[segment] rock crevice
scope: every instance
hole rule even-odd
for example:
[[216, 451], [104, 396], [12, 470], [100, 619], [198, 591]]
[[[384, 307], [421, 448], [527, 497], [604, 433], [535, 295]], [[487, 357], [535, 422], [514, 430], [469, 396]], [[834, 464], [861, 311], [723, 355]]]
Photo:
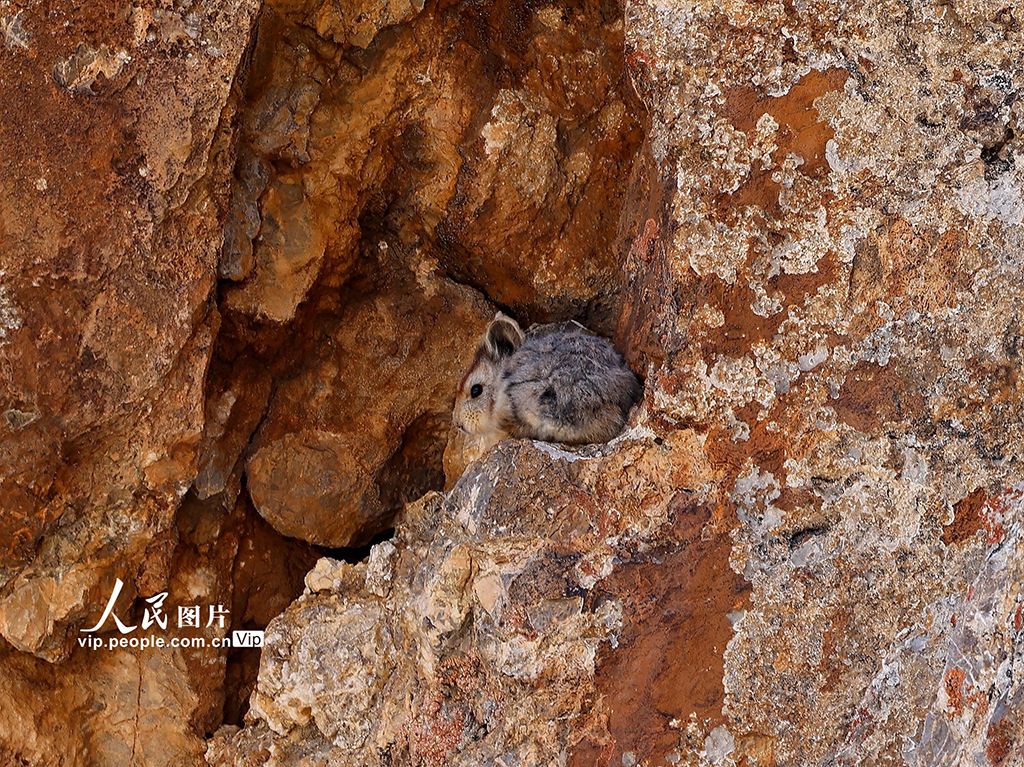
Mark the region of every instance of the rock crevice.
[[[218, 5], [65, 6], [0, 0], [0, 145], [0, 222], [0, 704], [0, 760], [33, 765], [568, 765], [1021, 764], [1021, 582], [1024, 211], [1021, 154], [1024, 21], [1015, 7], [981, 2], [745, 3], [427, 1], [241, 0]], [[479, 457], [449, 427], [453, 392], [485, 324], [498, 307], [527, 324], [573, 318], [612, 338], [645, 382], [645, 395], [619, 439], [582, 449], [512, 440]], [[264, 652], [206, 649], [88, 651], [74, 640], [97, 620], [116, 578], [125, 583], [117, 614], [140, 622], [149, 596], [166, 591], [168, 604], [224, 603], [232, 618], [212, 633], [267, 627]]]

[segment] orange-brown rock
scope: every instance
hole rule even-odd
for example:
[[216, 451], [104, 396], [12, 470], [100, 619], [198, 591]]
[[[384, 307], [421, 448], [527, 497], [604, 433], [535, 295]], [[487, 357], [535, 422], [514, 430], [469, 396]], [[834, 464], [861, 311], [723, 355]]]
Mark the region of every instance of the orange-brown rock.
[[276, 322], [290, 320], [317, 280], [343, 281], [356, 263], [356, 245], [366, 224], [373, 220], [399, 232], [404, 243], [425, 243], [454, 278], [483, 290], [491, 301], [538, 319], [579, 315], [587, 311], [605, 322], [618, 287], [624, 250], [618, 238], [618, 215], [631, 164], [641, 138], [636, 104], [630, 100], [622, 66], [622, 22], [615, 8], [598, 2], [533, 10], [514, 2], [439, 4], [368, 3], [364, 11], [328, 2], [270, 2], [261, 17], [241, 122], [242, 142], [220, 273], [235, 283], [224, 290], [227, 307]]
[[442, 454], [450, 425], [455, 385], [472, 359], [478, 339], [492, 314], [485, 301], [472, 290], [452, 283], [438, 272], [436, 263], [426, 259], [414, 265], [396, 264], [387, 251], [372, 271], [389, 275], [367, 294], [344, 295], [320, 306], [299, 368], [277, 384], [265, 417], [254, 439], [246, 468], [247, 487], [257, 509], [280, 533], [330, 547], [361, 545], [391, 525], [391, 518], [401, 505], [442, 484]]
[[[0, 757], [5, 765], [177, 765], [202, 763], [206, 735], [221, 725], [227, 713], [235, 723], [241, 720], [254, 682], [258, 651], [212, 647], [211, 642], [235, 629], [262, 628], [300, 592], [304, 574], [317, 561], [312, 546], [282, 539], [243, 501], [227, 514], [214, 502], [202, 502], [189, 495], [179, 511], [172, 539], [156, 541], [147, 559], [146, 572], [137, 579], [146, 596], [166, 593], [161, 605], [165, 625], [156, 622], [146, 631], [143, 622], [147, 602], [121, 597], [114, 611], [132, 631], [123, 635], [110, 618], [98, 634], [78, 634], [78, 639], [97, 639], [103, 646], [95, 647], [75, 642], [70, 658], [54, 665], [4, 644], [0, 648]], [[199, 628], [179, 629], [177, 609], [182, 606], [200, 606]], [[166, 646], [108, 648], [110, 640], [164, 639]], [[102, 583], [107, 593], [88, 615], [87, 626], [96, 625], [113, 585], [113, 581]], [[205, 641], [206, 647], [173, 647], [168, 643], [181, 637]], [[226, 621], [210, 623], [209, 607], [224, 606]]]
[[[597, 451], [508, 442], [470, 466], [446, 497], [408, 508], [391, 540], [355, 569], [322, 567], [301, 599], [274, 624], [248, 727], [218, 733], [207, 756], [212, 765], [307, 758], [328, 763], [466, 764], [691, 765], [1016, 763], [1021, 752], [1020, 632], [1021, 430], [1021, 174], [1015, 163], [1021, 114], [1018, 90], [1021, 25], [1013, 10], [986, 6], [699, 4], [683, 9], [650, 1], [627, 9], [625, 60], [650, 116], [650, 128], [619, 226], [633, 238], [623, 264], [623, 306], [617, 333], [631, 360], [648, 364], [645, 404], [625, 438]], [[577, 652], [607, 609], [616, 611], [591, 656]], [[542, 118], [515, 136], [527, 148], [546, 130]], [[366, 637], [362, 652], [329, 637]], [[353, 683], [331, 689], [328, 668]], [[563, 663], [534, 664], [550, 647]], [[522, 100], [508, 99], [505, 113], [522, 111]], [[454, 441], [446, 463], [458, 473]]]
[[[1010, 2], [755, 3], [462, 0], [280, 0], [200, 6], [0, 2], [0, 497], [0, 763], [89, 765], [565, 765], [613, 767], [836, 764], [1015, 765], [1024, 762], [1022, 401], [1024, 18]], [[480, 452], [448, 432], [451, 400], [482, 323], [499, 307], [527, 322], [572, 317], [611, 335], [645, 379], [645, 395], [623, 436], [606, 445], [577, 448], [514, 440]], [[267, 628], [265, 650], [94, 652], [73, 641], [98, 614], [115, 576], [126, 581], [118, 612], [136, 620], [152, 593], [231, 605], [231, 628]]]
[[[727, 553], [723, 536], [707, 547], [699, 539], [710, 531], [700, 502], [714, 486], [714, 471], [701, 454], [700, 437], [683, 431], [660, 445], [641, 437], [643, 428], [625, 435], [617, 448], [577, 454], [529, 441], [506, 441], [470, 468], [446, 498], [434, 492], [405, 508], [393, 539], [374, 546], [367, 560], [354, 566], [323, 560], [307, 578], [307, 592], [270, 626], [247, 729], [224, 728], [213, 738], [207, 758], [215, 765], [266, 764], [271, 755], [339, 766], [374, 763], [382, 752], [400, 764], [486, 764], [498, 757], [526, 764], [545, 764], [550, 754], [565, 753], [591, 733], [603, 733], [603, 722], [624, 701], [612, 669], [606, 684], [599, 682], [606, 659], [601, 649], [614, 636], [648, 647], [653, 655], [678, 644], [678, 631], [698, 642], [715, 607], [721, 622], [740, 597], [736, 575], [724, 581], [706, 607], [684, 607]], [[674, 566], [699, 553], [708, 553], [705, 573], [693, 578], [677, 567], [684, 588], [678, 617], [659, 640], [650, 629], [657, 623], [658, 586], [637, 588], [636, 581], [668, 561]], [[681, 691], [665, 686], [662, 704], [684, 712], [709, 705], [703, 698], [722, 676], [713, 659], [701, 683]], [[625, 560], [623, 575], [609, 580]], [[658, 719], [648, 713], [648, 728]]]
[[0, 131], [0, 353], [0, 547], [0, 635], [17, 648], [55, 661], [66, 654], [74, 627], [102, 596], [101, 582], [116, 571], [130, 583], [152, 537], [169, 530], [182, 495], [195, 477], [196, 450], [203, 428], [204, 378], [219, 320], [213, 295], [231, 155], [232, 86], [258, 5], [242, 0], [192, 12], [49, 4], [0, 8], [0, 98], [4, 105]]

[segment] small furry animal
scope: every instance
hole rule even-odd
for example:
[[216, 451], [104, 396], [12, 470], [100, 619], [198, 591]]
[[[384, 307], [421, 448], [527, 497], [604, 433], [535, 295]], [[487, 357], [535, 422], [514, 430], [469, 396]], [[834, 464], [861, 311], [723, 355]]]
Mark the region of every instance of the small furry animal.
[[642, 388], [640, 382], [608, 340], [593, 334], [574, 322], [532, 327], [525, 335], [516, 321], [499, 312], [486, 330], [471, 367], [462, 380], [454, 408], [453, 421], [463, 431], [490, 442], [509, 436], [572, 444], [582, 444], [608, 441], [621, 432], [631, 407], [639, 398]]

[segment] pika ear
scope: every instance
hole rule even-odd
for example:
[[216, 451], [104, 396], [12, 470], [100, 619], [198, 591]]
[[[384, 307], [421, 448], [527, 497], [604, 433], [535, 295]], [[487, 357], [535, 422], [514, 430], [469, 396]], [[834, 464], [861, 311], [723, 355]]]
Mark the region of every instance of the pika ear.
[[483, 343], [484, 349], [488, 356], [495, 360], [509, 356], [521, 345], [524, 339], [523, 331], [515, 320], [499, 312], [490, 323], [484, 336]]

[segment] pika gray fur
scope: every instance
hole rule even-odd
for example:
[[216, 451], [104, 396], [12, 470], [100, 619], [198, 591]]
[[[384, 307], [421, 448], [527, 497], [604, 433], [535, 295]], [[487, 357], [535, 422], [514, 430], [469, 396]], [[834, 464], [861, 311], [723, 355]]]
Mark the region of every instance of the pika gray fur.
[[499, 313], [487, 328], [473, 363], [460, 384], [453, 415], [455, 426], [488, 442], [508, 436], [571, 444], [606, 442], [621, 432], [631, 407], [640, 397], [642, 385], [609, 341], [572, 322], [535, 326], [524, 334], [516, 321]]

